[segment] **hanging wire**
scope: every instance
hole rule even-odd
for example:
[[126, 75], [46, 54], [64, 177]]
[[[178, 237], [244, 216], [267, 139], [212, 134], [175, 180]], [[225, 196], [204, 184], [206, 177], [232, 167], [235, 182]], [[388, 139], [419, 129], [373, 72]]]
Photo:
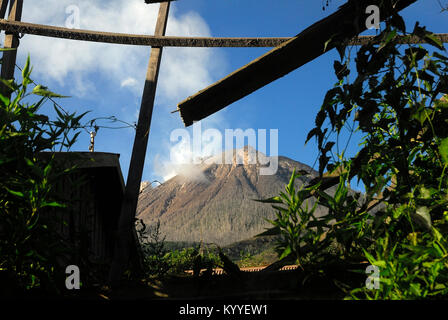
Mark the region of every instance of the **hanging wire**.
[[[95, 132], [97, 132], [99, 128], [112, 129], [120, 129], [131, 128], [136, 129], [136, 124], [131, 124], [125, 121], [117, 119], [114, 115], [109, 117], [99, 117], [89, 121], [90, 125], [79, 126], [78, 128], [81, 129], [85, 130], [89, 135], [91, 134], [87, 127], [94, 128]], [[111, 126], [99, 125], [95, 122], [98, 120], [108, 120], [112, 122], [119, 122], [127, 125], [124, 126], [120, 126], [116, 127]], [[49, 99], [54, 105], [57, 108], [66, 115], [70, 114], [58, 103], [51, 97], [46, 97], [46, 99]], [[38, 84], [32, 79], [29, 80], [35, 85], [38, 86]], [[15, 65], [22, 73], [22, 68], [16, 64]]]

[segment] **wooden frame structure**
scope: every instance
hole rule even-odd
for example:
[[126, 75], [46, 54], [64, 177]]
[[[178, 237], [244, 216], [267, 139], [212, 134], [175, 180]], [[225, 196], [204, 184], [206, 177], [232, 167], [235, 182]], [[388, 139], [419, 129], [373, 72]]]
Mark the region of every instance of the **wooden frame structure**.
[[[52, 26], [0, 19], [0, 29], [10, 33], [19, 34], [28, 34], [56, 38], [84, 41], [126, 45], [168, 47], [267, 47], [276, 47], [293, 38], [289, 37], [186, 37], [146, 35], [141, 35], [72, 29], [61, 27]], [[349, 41], [349, 45], [362, 45], [371, 40], [374, 36], [359, 36]], [[417, 38], [403, 38], [403, 43], [418, 43], [422, 41]], [[448, 42], [448, 34], [437, 34], [437, 37], [444, 42]]]
[[393, 1], [371, 0], [356, 0], [350, 1], [333, 14], [315, 23], [296, 36], [208, 87], [178, 104], [178, 110], [186, 127], [192, 125], [195, 121], [199, 121], [268, 84], [280, 78], [329, 51], [335, 48], [338, 41], [344, 41], [348, 43], [350, 39], [367, 29], [365, 22], [367, 15], [364, 9], [370, 5], [375, 5], [379, 7], [382, 21], [412, 4], [418, 0], [397, 0]]
[[[17, 49], [19, 45], [19, 39], [17, 33], [5, 32], [5, 38], [4, 49], [13, 49], [3, 52], [3, 60], [1, 70], [1, 77], [4, 79], [12, 79], [14, 76], [15, 65], [17, 56]], [[22, 16], [23, 0], [0, 0], [0, 18], [4, 18], [6, 13], [7, 7], [9, 1], [9, 9], [8, 20], [13, 21], [20, 21]], [[9, 96], [10, 92], [11, 91], [2, 84], [0, 87], [0, 91], [6, 96]]]
[[[118, 283], [129, 260], [130, 250], [134, 245], [139, 243], [135, 228], [135, 217], [147, 147], [158, 78], [162, 55], [163, 47], [152, 47], [144, 88], [136, 131], [128, 174], [127, 179], [121, 213], [118, 228], [118, 236], [115, 248], [115, 257], [111, 267], [110, 277], [109, 279], [112, 284]], [[162, 2], [160, 6], [155, 32], [155, 36], [164, 36], [166, 31], [170, 6], [170, 2]], [[142, 264], [142, 257], [139, 256], [141, 251], [137, 250], [135, 255], [139, 260], [136, 265]]]
[[[114, 257], [109, 276], [110, 283], [117, 283], [129, 261], [131, 249], [137, 241], [134, 225], [135, 214], [146, 152], [162, 52], [164, 46], [187, 47], [276, 47], [271, 51], [180, 103], [178, 109], [186, 126], [204, 118], [307, 63], [335, 47], [334, 42], [330, 41], [337, 31], [337, 39], [346, 39], [348, 45], [361, 45], [369, 41], [372, 37], [359, 35], [365, 28], [364, 20], [359, 18], [363, 13], [359, 9], [372, 4], [380, 6], [382, 20], [405, 8], [418, 0], [395, 0], [391, 1], [373, 0], [350, 0], [335, 13], [311, 26], [293, 38], [233, 38], [171, 37], [165, 36], [169, 10], [171, 0], [145, 0], [146, 3], [161, 3], [154, 36], [79, 30], [21, 22], [23, 0], [0, 0], [0, 30], [6, 31], [5, 48], [17, 49], [19, 44], [19, 34], [30, 34], [58, 38], [129, 45], [152, 46], [132, 154], [118, 228], [118, 236], [115, 246]], [[3, 52], [3, 61], [1, 75], [3, 79], [13, 79], [17, 50]], [[417, 43], [423, 40], [415, 38], [402, 38], [403, 43]], [[439, 39], [444, 42], [448, 42], [448, 34], [438, 34]], [[4, 19], [9, 2], [10, 7], [8, 21]]]

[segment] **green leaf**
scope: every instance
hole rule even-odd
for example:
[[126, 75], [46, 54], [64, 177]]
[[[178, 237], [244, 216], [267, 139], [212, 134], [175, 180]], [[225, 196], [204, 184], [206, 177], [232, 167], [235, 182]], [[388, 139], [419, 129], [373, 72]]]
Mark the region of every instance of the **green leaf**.
[[433, 243], [433, 245], [432, 243], [433, 247], [437, 253], [439, 258], [442, 258], [444, 256], [444, 252], [442, 251], [440, 247], [437, 243]]
[[336, 204], [340, 204], [342, 199], [343, 200], [344, 200], [347, 194], [348, 189], [347, 188], [345, 184], [344, 178], [341, 175], [340, 177], [340, 181], [334, 196], [334, 200]]
[[14, 91], [15, 91], [19, 90], [19, 86], [17, 85], [13, 79], [9, 80], [7, 80], [0, 78], [0, 82], [2, 83], [11, 90]]
[[50, 163], [48, 163], [46, 167], [44, 169], [43, 174], [45, 177], [48, 176], [50, 171], [51, 171], [52, 167], [51, 161]]
[[37, 85], [33, 90], [32, 93], [36, 95], [47, 97], [56, 98], [66, 98], [69, 96], [63, 96], [55, 93], [47, 89], [49, 88], [46, 87], [41, 85]]
[[396, 37], [397, 33], [398, 32], [394, 29], [386, 34], [384, 41], [382, 41], [380, 46], [377, 51], [378, 52], [382, 49]]
[[30, 56], [28, 55], [24, 68], [22, 70], [22, 76], [23, 78], [27, 78], [29, 74], [30, 68]]
[[286, 188], [286, 192], [287, 191], [290, 196], [291, 194], [291, 196], [295, 194], [294, 181], [295, 183], [296, 174], [296, 170], [294, 169], [289, 182]]
[[66, 206], [66, 205], [56, 202], [46, 202], [42, 203], [41, 207], [56, 207], [65, 208]]
[[30, 79], [30, 75], [32, 71], [32, 69], [30, 66], [30, 56], [28, 55], [24, 68], [22, 70], [22, 75], [23, 81], [22, 79], [22, 84], [25, 88], [26, 87], [33, 81]]
[[438, 109], [444, 109], [448, 108], [448, 100], [444, 100], [440, 99], [442, 100], [436, 100], [434, 104]]
[[24, 196], [25, 195], [21, 192], [11, 190], [8, 188], [6, 188], [7, 191], [12, 194], [16, 196], [21, 197], [23, 198]]
[[314, 136], [318, 136], [321, 131], [320, 128], [316, 128], [318, 127], [314, 128], [310, 131], [309, 132], [306, 139], [305, 144]]
[[448, 138], [444, 138], [446, 139], [443, 139], [441, 143], [440, 142], [439, 151], [441, 156], [444, 163], [447, 164], [448, 164]]
[[274, 196], [276, 197], [272, 197], [267, 199], [253, 199], [254, 201], [264, 203], [283, 203], [282, 199], [278, 196]]
[[324, 46], [324, 50], [322, 51], [326, 52], [327, 50], [328, 45], [330, 44], [333, 39], [333, 36], [332, 36], [325, 42]]
[[443, 237], [443, 236], [436, 228], [432, 227], [432, 233], [434, 237], [437, 241], [442, 241]]
[[31, 250], [24, 256], [28, 257], [32, 256], [34, 254], [34, 250]]
[[291, 250], [292, 251], [290, 246], [288, 245], [284, 250], [280, 257], [279, 256], [279, 260], [281, 260], [285, 258], [290, 254], [291, 254]]
[[394, 285], [393, 284], [393, 283], [391, 279], [382, 277], [380, 278], [380, 282], [388, 286]]
[[421, 27], [419, 26], [419, 22], [416, 22], [414, 29], [413, 34], [423, 39], [428, 43], [436, 47], [441, 50], [444, 50], [444, 47], [442, 41], [434, 34], [426, 30], [426, 27]]
[[421, 292], [422, 294], [421, 290], [420, 283], [411, 283], [410, 286], [411, 292], [416, 296], [421, 297]]
[[371, 254], [364, 249], [363, 250], [365, 255], [368, 260], [371, 264], [375, 264], [376, 260]]
[[444, 48], [443, 42], [434, 34], [433, 33], [429, 33], [425, 35], [425, 40], [432, 45], [435, 46], [441, 50], [445, 49]]
[[374, 265], [379, 267], [382, 268], [386, 268], [386, 261], [382, 260], [379, 260], [375, 261]]
[[0, 100], [5, 106], [9, 106], [10, 102], [10, 99], [9, 98], [4, 96], [1, 93], [0, 96]]

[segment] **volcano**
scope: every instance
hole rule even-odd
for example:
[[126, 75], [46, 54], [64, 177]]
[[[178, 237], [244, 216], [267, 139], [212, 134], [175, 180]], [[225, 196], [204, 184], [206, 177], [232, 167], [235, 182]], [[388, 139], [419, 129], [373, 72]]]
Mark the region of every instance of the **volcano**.
[[[175, 176], [157, 187], [142, 189], [139, 198], [137, 213], [137, 218], [143, 220], [146, 225], [153, 225], [160, 220], [160, 231], [165, 236], [167, 241], [171, 241], [215, 243], [220, 245], [224, 245], [250, 238], [273, 226], [266, 219], [275, 219], [275, 211], [271, 205], [254, 201], [278, 195], [289, 181], [294, 169], [308, 172], [296, 180], [296, 188], [316, 177], [318, 173], [310, 167], [304, 164], [282, 156], [278, 156], [278, 168], [275, 174], [269, 175], [260, 175], [260, 168], [265, 167], [266, 162], [273, 159], [247, 145], [241, 149], [233, 149], [233, 162], [225, 161], [224, 153], [204, 160], [201, 164], [187, 165]], [[324, 215], [326, 211], [323, 207], [317, 207], [316, 216]], [[314, 199], [310, 198], [310, 205], [314, 204]], [[218, 162], [228, 162], [223, 164]]]

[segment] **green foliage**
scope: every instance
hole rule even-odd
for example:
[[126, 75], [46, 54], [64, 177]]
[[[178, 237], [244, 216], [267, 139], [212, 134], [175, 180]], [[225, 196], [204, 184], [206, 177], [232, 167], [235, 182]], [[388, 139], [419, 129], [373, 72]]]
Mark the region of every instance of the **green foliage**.
[[54, 151], [57, 147], [67, 149], [74, 144], [79, 133], [72, 133], [73, 129], [83, 116], [67, 115], [58, 112], [58, 118], [53, 122], [47, 116], [38, 112], [49, 97], [60, 97], [42, 86], [35, 86], [29, 93], [31, 70], [29, 57], [22, 71], [22, 83], [2, 80], [4, 92], [9, 90], [10, 95], [0, 94], [0, 279], [2, 289], [8, 289], [8, 295], [12, 292], [22, 293], [30, 289], [39, 288], [54, 291], [58, 289], [56, 283], [65, 284], [57, 277], [66, 275], [62, 272], [55, 274], [59, 259], [68, 249], [42, 218], [42, 213], [51, 209], [63, 208], [65, 204], [58, 201], [54, 187], [57, 180], [70, 172], [71, 168], [59, 168], [54, 159], [54, 154], [50, 153], [49, 157], [42, 157], [41, 151]]
[[241, 267], [250, 267], [252, 266], [251, 263], [254, 258], [252, 254], [248, 251], [244, 252], [245, 251], [241, 251], [240, 254], [240, 258], [238, 262], [238, 266]]
[[144, 256], [144, 261], [145, 271], [148, 277], [162, 277], [171, 274], [182, 274], [187, 270], [193, 270], [195, 275], [199, 275], [200, 269], [206, 269], [210, 270], [216, 267], [220, 264], [220, 257], [212, 250], [203, 248], [201, 243], [194, 247], [185, 248], [178, 250], [168, 251], [166, 247], [165, 236], [162, 236], [160, 229], [160, 220], [153, 226], [148, 226], [141, 220], [138, 221], [139, 228], [137, 229], [142, 245]]
[[221, 261], [218, 255], [214, 250], [208, 249], [204, 249], [200, 247], [195, 247], [193, 248], [185, 248], [181, 250], [176, 250], [172, 252], [168, 253], [167, 258], [169, 262], [170, 266], [169, 272], [172, 274], [181, 274], [188, 270], [193, 270], [195, 276], [199, 275], [200, 269], [205, 269], [210, 270], [217, 267], [221, 266]]
[[[431, 53], [423, 46], [408, 45], [404, 48], [399, 47], [398, 38], [400, 33], [406, 36], [404, 22], [398, 15], [387, 21], [386, 27], [372, 42], [360, 48], [355, 59], [357, 73], [352, 82], [350, 76], [350, 57], [341, 57], [341, 61], [335, 61], [334, 68], [338, 81], [333, 89], [328, 91], [321, 108], [316, 117], [316, 127], [308, 133], [307, 141], [316, 137], [320, 154], [319, 163], [320, 178], [297, 193], [288, 184], [287, 195], [283, 193], [267, 202], [282, 203], [287, 207], [274, 206], [278, 213], [272, 225], [279, 227], [287, 241], [280, 258], [290, 251], [300, 257], [301, 242], [315, 244], [318, 234], [326, 228], [325, 239], [318, 244], [334, 240], [344, 248], [339, 253], [345, 260], [352, 261], [366, 260], [380, 268], [380, 289], [369, 290], [361, 283], [357, 287], [351, 284], [344, 287], [349, 297], [365, 299], [405, 299], [446, 297], [448, 293], [448, 192], [447, 168], [448, 164], [448, 59], [442, 43], [430, 32], [416, 24], [411, 36], [420, 37], [438, 50]], [[308, 230], [314, 221], [311, 210], [300, 209], [308, 195], [304, 196], [299, 192], [308, 192], [316, 197], [318, 203], [330, 209], [328, 216], [319, 222], [320, 229], [307, 240], [303, 228]], [[356, 130], [363, 135], [358, 154], [349, 160], [344, 157], [345, 150], [339, 152], [340, 134], [345, 127], [352, 133]], [[355, 177], [365, 185], [365, 197], [361, 198], [349, 190], [350, 182]], [[325, 246], [314, 245], [317, 254]], [[337, 188], [330, 194], [327, 190], [331, 185]]]
[[[301, 175], [294, 171], [288, 184], [285, 188], [286, 193], [282, 191], [279, 196], [274, 197], [264, 200], [259, 200], [260, 202], [269, 203], [273, 203], [272, 207], [277, 210], [276, 219], [268, 221], [280, 230], [282, 237], [278, 244], [277, 249], [280, 260], [292, 255], [299, 265], [301, 262], [302, 254], [301, 250], [303, 245], [306, 244], [314, 246], [318, 243], [323, 231], [323, 224], [314, 215], [317, 205], [317, 201], [311, 208], [307, 200], [312, 192], [316, 190], [315, 186], [307, 188], [303, 187], [296, 191], [295, 186], [295, 180]], [[317, 229], [311, 228], [316, 227]]]
[[160, 221], [158, 221], [156, 225], [151, 227], [146, 225], [142, 220], [138, 220], [141, 227], [138, 231], [140, 236], [140, 238], [143, 243], [142, 247], [144, 255], [144, 265], [146, 269], [145, 272], [149, 275], [163, 276], [168, 271], [170, 267], [167, 259], [166, 258], [167, 251], [165, 247], [165, 237], [162, 237], [160, 229]]
[[370, 299], [409, 299], [430, 298], [446, 296], [448, 292], [447, 254], [446, 247], [427, 233], [418, 232], [408, 234], [407, 239], [400, 239], [400, 242], [390, 242], [393, 238], [389, 233], [377, 239], [372, 254], [365, 250], [365, 256], [371, 264], [379, 267], [381, 271], [380, 276], [380, 289], [376, 290], [369, 290], [363, 287], [354, 289], [350, 292], [350, 296], [355, 299], [363, 298]]

